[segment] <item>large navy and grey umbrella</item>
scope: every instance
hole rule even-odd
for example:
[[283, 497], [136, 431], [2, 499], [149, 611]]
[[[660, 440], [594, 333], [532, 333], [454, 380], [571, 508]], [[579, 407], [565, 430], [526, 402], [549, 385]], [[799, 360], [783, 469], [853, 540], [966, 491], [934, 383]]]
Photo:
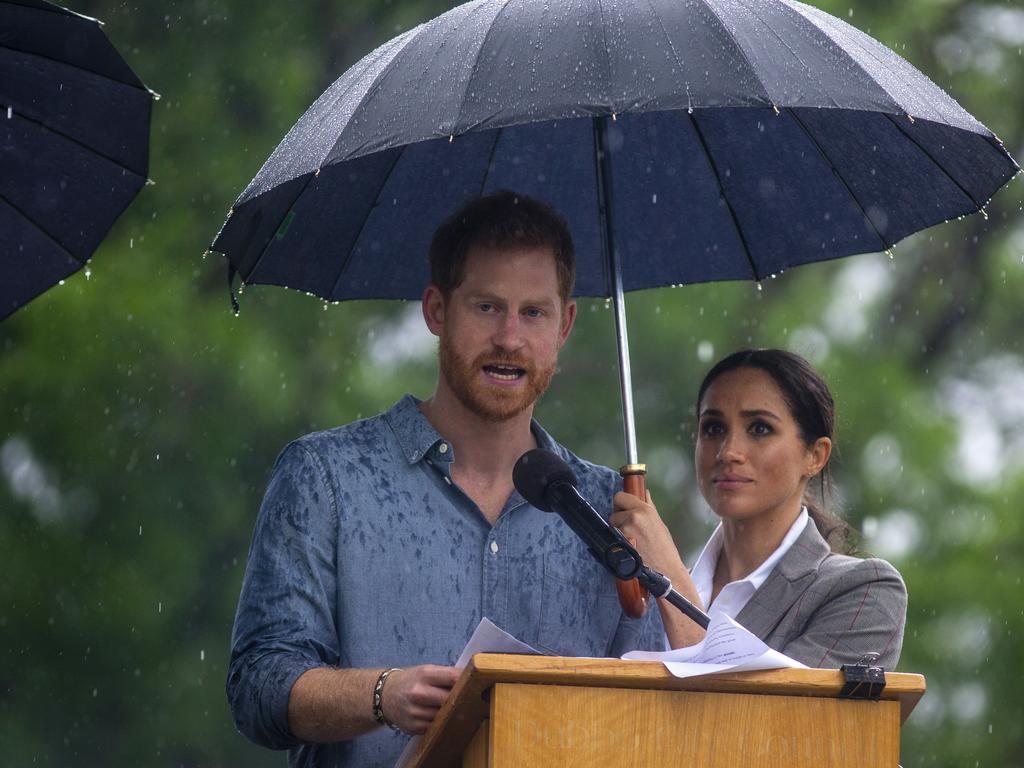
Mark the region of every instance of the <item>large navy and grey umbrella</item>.
[[0, 0], [0, 320], [52, 285], [83, 267], [112, 225], [147, 180], [149, 131], [152, 95], [115, 50], [95, 20], [41, 0]]
[[295, 125], [237, 201], [214, 245], [246, 283], [271, 283], [300, 289], [330, 300], [365, 298], [418, 298], [429, 276], [424, 254], [437, 222], [468, 197], [507, 187], [546, 200], [565, 214], [578, 245], [577, 295], [616, 298], [629, 464], [636, 460], [621, 291], [710, 280], [757, 279], [800, 264], [886, 248], [917, 230], [978, 209], [1019, 169], [997, 139], [925, 76], [875, 40], [828, 14], [793, 0], [474, 0], [401, 35], [362, 59], [330, 87]]

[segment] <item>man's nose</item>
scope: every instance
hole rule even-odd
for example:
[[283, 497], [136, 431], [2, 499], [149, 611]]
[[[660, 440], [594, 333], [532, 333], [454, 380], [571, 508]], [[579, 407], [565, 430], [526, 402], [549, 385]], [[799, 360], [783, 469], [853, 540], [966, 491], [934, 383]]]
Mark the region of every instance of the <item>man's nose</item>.
[[501, 349], [513, 351], [522, 347], [524, 343], [521, 320], [518, 314], [509, 312], [505, 314], [501, 319], [498, 327], [495, 331], [493, 339], [494, 344]]

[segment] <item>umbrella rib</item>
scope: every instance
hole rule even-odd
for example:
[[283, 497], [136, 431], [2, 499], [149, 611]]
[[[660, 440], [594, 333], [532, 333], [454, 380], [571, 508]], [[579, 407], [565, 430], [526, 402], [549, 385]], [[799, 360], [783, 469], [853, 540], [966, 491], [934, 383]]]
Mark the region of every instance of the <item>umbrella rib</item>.
[[18, 214], [23, 219], [66, 254], [74, 261], [79, 264], [85, 263], [73, 254], [69, 249], [23, 210], [8, 198], [0, 192], [0, 198], [7, 206]]
[[[346, 131], [351, 124], [351, 117], [358, 113], [367, 102], [373, 92], [379, 89], [381, 83], [396, 65], [398, 60], [408, 47], [419, 35], [421, 30], [430, 23], [420, 25], [407, 32], [408, 38], [376, 75], [370, 85], [359, 98], [357, 103], [351, 109], [349, 118], [342, 127], [330, 150], [325, 154], [320, 166], [331, 164], [339, 158], [331, 159], [332, 155], [337, 151]], [[346, 95], [358, 85], [359, 81], [355, 80], [344, 94], [338, 94], [339, 98]], [[351, 160], [360, 155], [348, 154], [343, 161]], [[364, 154], [372, 154], [371, 151]]]
[[131, 88], [149, 93], [149, 89], [139, 80], [135, 83], [128, 82], [89, 68], [65, 61], [30, 50], [23, 49], [6, 44], [0, 44], [1, 48], [17, 53], [34, 57], [40, 59], [53, 62], [77, 71], [85, 72], [108, 81]]
[[[89, 153], [108, 162], [137, 177], [148, 182], [147, 176], [132, 169], [106, 154], [65, 133], [23, 113], [15, 111], [13, 114], [23, 121], [34, 124], [40, 128], [82, 148]], [[1, 115], [0, 119], [6, 119]]]
[[[482, 41], [477, 50], [473, 65], [467, 78], [462, 98], [459, 102], [458, 112], [451, 129], [452, 135], [454, 134], [460, 124], [464, 106], [466, 102], [466, 97], [470, 89], [474, 74], [477, 70], [477, 65], [484, 49], [496, 24], [497, 19], [507, 8], [511, 3], [512, 0], [505, 0], [504, 4], [493, 16]], [[484, 7], [482, 4], [477, 7]]]
[[[252, 265], [247, 274], [242, 274], [242, 284], [244, 285], [249, 276], [255, 273], [269, 249], [274, 238], [287, 216], [291, 213], [298, 201], [308, 188], [313, 178], [316, 178], [317, 174], [312, 172], [307, 174], [307, 178], [302, 188], [298, 194], [281, 216], [276, 227], [261, 250], [259, 255]], [[230, 268], [234, 263], [228, 254], [224, 254], [228, 259]], [[233, 274], [229, 272], [229, 285], [233, 278]], [[229, 221], [234, 210], [233, 208], [228, 217]], [[225, 222], [224, 229], [227, 225], [227, 222]]]
[[927, 157], [966, 197], [979, 209], [984, 207], [984, 203], [980, 203], [960, 182], [949, 173], [941, 163], [937, 161], [933, 155], [923, 146], [889, 113], [883, 113], [887, 119]]
[[493, 161], [503, 128], [501, 128], [496, 129], [495, 138], [490, 151], [485, 169], [483, 178], [480, 187], [479, 196], [483, 196], [487, 181], [491, 171]]
[[769, 93], [765, 83], [759, 75], [756, 68], [744, 48], [736, 39], [708, 0], [700, 0], [701, 5], [703, 5], [718, 23], [719, 27], [724, 31], [726, 39], [728, 39], [739, 53], [745, 63], [746, 63], [749, 74], [756, 80], [768, 102], [773, 105], [775, 104], [774, 98]]
[[828, 164], [833, 174], [842, 184], [844, 188], [882, 244], [884, 249], [888, 249], [893, 245], [878, 229], [867, 211], [823, 147], [803, 121], [799, 117], [793, 108], [785, 110], [802, 130], [817, 150], [821, 156]]
[[752, 271], [754, 279], [759, 280], [760, 276], [736, 213], [725, 191], [719, 171], [707, 145], [705, 138], [697, 122], [694, 114], [688, 112], [687, 116], [695, 131], [705, 156], [713, 173], [720, 192], [721, 199], [724, 201], [737, 234], [744, 250], [744, 254]]
[[378, 207], [377, 202], [381, 193], [386, 186], [405, 150], [408, 145], [402, 145], [399, 149], [391, 166], [384, 176], [369, 208], [360, 226], [359, 230], [341, 264], [332, 285], [329, 295], [323, 298], [332, 300], [339, 283], [365, 230], [368, 221], [374, 210]]

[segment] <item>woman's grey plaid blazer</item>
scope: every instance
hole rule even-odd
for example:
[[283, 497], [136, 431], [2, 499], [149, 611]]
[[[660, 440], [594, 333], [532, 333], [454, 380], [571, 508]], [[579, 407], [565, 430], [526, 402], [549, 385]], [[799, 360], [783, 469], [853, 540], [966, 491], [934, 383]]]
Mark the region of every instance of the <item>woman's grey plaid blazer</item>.
[[862, 559], [832, 553], [812, 521], [808, 521], [806, 528], [737, 616], [736, 620], [775, 649], [811, 667], [836, 668], [847, 663], [855, 663], [870, 651], [880, 654], [876, 664], [892, 671], [900, 656], [906, 615], [907, 593], [902, 579], [896, 569], [886, 561], [874, 558]]

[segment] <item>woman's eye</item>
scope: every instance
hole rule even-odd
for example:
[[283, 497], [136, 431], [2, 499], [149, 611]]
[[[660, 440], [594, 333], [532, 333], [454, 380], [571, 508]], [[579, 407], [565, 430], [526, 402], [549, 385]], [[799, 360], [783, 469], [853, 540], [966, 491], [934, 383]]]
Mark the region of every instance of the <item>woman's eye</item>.
[[749, 430], [753, 434], [759, 436], [767, 435], [772, 433], [772, 427], [766, 423], [758, 421], [750, 425]]
[[711, 437], [719, 435], [724, 432], [724, 427], [720, 422], [710, 421], [701, 425], [701, 433], [706, 436]]

